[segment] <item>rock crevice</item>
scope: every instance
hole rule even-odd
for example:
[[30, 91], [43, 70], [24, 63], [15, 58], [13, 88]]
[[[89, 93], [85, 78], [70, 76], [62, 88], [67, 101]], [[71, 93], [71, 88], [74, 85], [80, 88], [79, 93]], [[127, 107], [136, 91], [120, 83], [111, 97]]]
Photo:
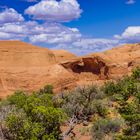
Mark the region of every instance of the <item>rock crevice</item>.
[[97, 56], [98, 57], [88, 57], [82, 58], [78, 60], [68, 61], [70, 62], [65, 62], [61, 63], [62, 66], [68, 70], [74, 73], [80, 74], [83, 73], [91, 73], [95, 75], [97, 75], [101, 78], [99, 79], [106, 79], [108, 78], [109, 70], [109, 69], [105, 61], [101, 58]]

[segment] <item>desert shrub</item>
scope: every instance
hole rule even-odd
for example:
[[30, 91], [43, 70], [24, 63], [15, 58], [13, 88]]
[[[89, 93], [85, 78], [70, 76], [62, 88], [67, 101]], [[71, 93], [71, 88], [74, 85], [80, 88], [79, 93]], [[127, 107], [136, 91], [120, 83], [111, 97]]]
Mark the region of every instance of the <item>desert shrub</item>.
[[[34, 114], [35, 120], [32, 120], [34, 119], [28, 117], [25, 113], [19, 112], [15, 114], [13, 114], [13, 113], [8, 116], [5, 123], [8, 129], [5, 130], [5, 135], [7, 139], [17, 140], [24, 139], [37, 139], [35, 140], [46, 138], [46, 140], [50, 139], [54, 140], [59, 139], [60, 132], [59, 128], [59, 124], [57, 123], [61, 120], [60, 119], [59, 115], [60, 117], [59, 111], [51, 108], [47, 109], [39, 107], [35, 110]], [[52, 117], [53, 116], [55, 117]]]
[[137, 91], [137, 86], [135, 82], [133, 81], [131, 77], [127, 77], [125, 78], [118, 83], [118, 86], [122, 87], [121, 88], [120, 94], [122, 94], [123, 95], [125, 100], [128, 100], [129, 97], [134, 96], [136, 95]]
[[121, 88], [120, 92], [118, 94], [122, 95], [124, 100], [123, 99], [123, 103], [119, 101], [120, 102], [116, 101], [120, 104], [120, 108], [119, 106], [118, 110], [120, 114], [124, 119], [126, 123], [126, 127], [123, 130], [123, 134], [118, 137], [121, 139], [127, 140], [140, 139], [140, 120], [140, 90], [139, 86], [140, 82], [139, 79], [139, 75], [140, 69], [138, 68], [134, 70], [132, 76], [128, 77], [127, 77], [123, 79], [119, 82], [117, 83]]
[[139, 81], [140, 79], [140, 67], [138, 67], [134, 69], [132, 75], [132, 76], [134, 79]]
[[117, 88], [115, 83], [112, 81], [110, 81], [106, 83], [105, 84], [102, 88], [103, 92], [108, 96], [112, 96], [113, 95], [117, 92]]
[[140, 91], [139, 89], [137, 94], [136, 95], [137, 100], [138, 99], [140, 105]]
[[59, 108], [56, 108], [53, 103], [53, 95], [44, 93], [40, 94], [35, 94], [35, 93], [29, 96], [25, 95], [26, 94], [19, 92], [21, 93], [16, 93], [10, 97], [7, 98], [8, 102], [2, 106], [1, 105], [0, 112], [2, 114], [4, 114], [4, 110], [7, 109], [8, 106], [13, 107], [15, 108], [11, 110], [6, 110], [7, 112], [1, 120], [2, 126], [2, 130], [3, 134], [6, 139], [19, 140], [26, 140], [31, 139], [36, 140], [40, 139], [47, 140], [56, 140], [61, 139], [61, 134], [60, 127], [61, 123], [65, 120], [66, 116], [64, 112]]
[[20, 91], [16, 91], [15, 93], [7, 98], [7, 100], [10, 105], [14, 105], [18, 108], [22, 108], [24, 105], [26, 101], [27, 97], [27, 96], [24, 92]]
[[106, 95], [111, 97], [111, 98], [115, 100], [122, 101], [122, 102], [127, 100], [132, 96], [136, 95], [137, 91], [138, 91], [137, 86], [137, 85], [133, 79], [132, 77], [127, 76], [125, 77], [124, 78], [120, 80], [115, 83], [113, 82], [109, 82], [105, 84], [102, 88], [102, 89]]
[[122, 120], [116, 119], [112, 120], [106, 119], [100, 119], [94, 123], [91, 130], [92, 139], [95, 140], [102, 140], [106, 137], [105, 136], [110, 134], [111, 133], [115, 133], [119, 132], [123, 123]]
[[94, 100], [91, 105], [91, 110], [93, 114], [95, 113], [102, 117], [106, 117], [106, 116], [108, 113], [108, 105], [102, 100]]
[[139, 131], [140, 133], [140, 106], [139, 102], [135, 101], [133, 101], [135, 102], [127, 103], [119, 109], [120, 113], [125, 120], [127, 125], [127, 127], [123, 130], [124, 134], [123, 132], [123, 137], [126, 138], [131, 139], [133, 137], [134, 139], [134, 137], [138, 139], [139, 137], [140, 139]]
[[119, 104], [123, 103], [122, 104], [124, 103], [124, 99], [123, 95], [119, 94], [115, 94], [111, 96], [110, 99], [111, 101], [121, 103]]
[[108, 98], [114, 102], [117, 102], [118, 104], [116, 109], [124, 120], [126, 124], [126, 128], [122, 128], [122, 134], [118, 135], [118, 138], [116, 135], [115, 139], [122, 139], [127, 140], [140, 139], [140, 118], [140, 96], [140, 69], [138, 66], [133, 72], [131, 76], [126, 76], [119, 80], [115, 82], [109, 82], [104, 85], [102, 89], [102, 91], [106, 94]]
[[125, 114], [123, 115], [128, 115], [138, 113], [139, 108], [137, 107], [139, 106], [136, 100], [135, 99], [135, 103], [134, 101], [130, 103], [126, 102], [123, 106], [120, 106], [119, 111], [122, 115]]
[[53, 86], [51, 85], [47, 85], [45, 86], [41, 89], [40, 89], [38, 93], [41, 94], [47, 93], [48, 94], [53, 94]]
[[85, 128], [81, 128], [77, 131], [81, 132], [79, 133], [84, 136], [85, 135], [89, 135], [90, 133], [90, 129], [92, 128], [88, 127], [83, 127]]
[[63, 102], [62, 107], [68, 115], [70, 117], [72, 117], [74, 115], [78, 117], [78, 119], [88, 118], [88, 115], [92, 115], [93, 114], [92, 105], [93, 100], [95, 100], [97, 98], [101, 98], [103, 97], [99, 96], [99, 91], [94, 85], [86, 87], [78, 88], [75, 90], [66, 95], [65, 96]]
[[[4, 138], [5, 137], [7, 139], [14, 139], [12, 140], [19, 139], [29, 139], [30, 131], [29, 129], [31, 129], [31, 124], [29, 124], [29, 121], [26, 115], [26, 114], [21, 111], [17, 111], [19, 112], [12, 112], [9, 114], [8, 115], [6, 118], [5, 123], [4, 122], [5, 127], [3, 127]], [[26, 123], [27, 125], [28, 123], [28, 129], [27, 126], [25, 130], [24, 128]]]

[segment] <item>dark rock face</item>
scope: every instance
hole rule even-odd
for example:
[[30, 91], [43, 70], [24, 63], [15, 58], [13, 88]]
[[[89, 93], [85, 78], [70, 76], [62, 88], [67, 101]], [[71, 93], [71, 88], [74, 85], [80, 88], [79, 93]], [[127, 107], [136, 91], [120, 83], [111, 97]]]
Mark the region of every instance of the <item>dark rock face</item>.
[[97, 75], [101, 78], [99, 79], [106, 79], [108, 78], [109, 70], [109, 69], [105, 61], [101, 58], [97, 56], [98, 57], [85, 57], [78, 60], [66, 62], [65, 63], [61, 63], [62, 66], [67, 69], [73, 72], [73, 73], [77, 73], [80, 74], [84, 72], [87, 73], [91, 73], [95, 75]]

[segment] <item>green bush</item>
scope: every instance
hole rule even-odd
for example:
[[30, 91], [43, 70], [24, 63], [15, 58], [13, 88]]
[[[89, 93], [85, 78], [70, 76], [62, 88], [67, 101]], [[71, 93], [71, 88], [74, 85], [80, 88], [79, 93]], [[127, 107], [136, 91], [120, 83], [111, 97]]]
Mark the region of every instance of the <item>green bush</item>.
[[62, 107], [64, 110], [68, 115], [70, 117], [74, 116], [74, 115], [78, 117], [78, 119], [81, 119], [88, 118], [88, 116], [93, 114], [94, 113], [92, 108], [92, 104], [93, 100], [102, 98], [103, 97], [99, 96], [99, 92], [101, 92], [93, 85], [90, 86], [79, 88], [71, 92], [66, 95], [65, 95], [62, 105]]
[[104, 140], [105, 136], [110, 134], [111, 133], [115, 133], [119, 132], [123, 123], [122, 124], [122, 120], [117, 119], [113, 120], [105, 119], [100, 119], [94, 123], [92, 128], [91, 131], [92, 139], [95, 140]]
[[130, 98], [128, 97], [135, 96], [138, 90], [137, 88], [137, 84], [135, 82], [132, 77], [129, 77], [128, 76], [124, 77], [121, 81], [120, 79], [119, 81], [115, 83], [113, 82], [109, 82], [104, 85], [102, 89], [104, 93], [108, 96], [112, 97], [112, 96], [116, 97], [114, 99], [121, 101], [127, 100]]
[[136, 95], [137, 91], [137, 86], [135, 82], [130, 78], [132, 77], [128, 78], [130, 77], [128, 77], [124, 78], [124, 79], [119, 82], [121, 83], [119, 83], [121, 87], [121, 91], [120, 92], [124, 97], [125, 100], [128, 100], [129, 97], [134, 96]]
[[91, 105], [91, 108], [92, 112], [98, 114], [100, 116], [105, 118], [108, 113], [108, 106], [103, 102], [105, 101], [99, 100], [94, 100]]
[[123, 128], [123, 134], [122, 134], [117, 137], [116, 135], [116, 139], [131, 140], [136, 139], [140, 139], [140, 118], [140, 97], [140, 66], [133, 71], [133, 72], [131, 76], [126, 76], [121, 79], [121, 80], [114, 82], [116, 83], [110, 82], [105, 84], [103, 88], [103, 92], [114, 102], [118, 102], [118, 107], [114, 109], [118, 109], [118, 111], [123, 119], [125, 120], [126, 126], [127, 127]]
[[[44, 93], [40, 94], [33, 94], [29, 96], [25, 95], [26, 94], [19, 92], [21, 93], [16, 93], [7, 99], [8, 101], [6, 105], [5, 103], [5, 107], [10, 105], [11, 106], [15, 107], [16, 108], [5, 115], [4, 120], [1, 120], [3, 128], [2, 129], [3, 134], [6, 139], [17, 140], [32, 140], [30, 139], [36, 140], [40, 139], [45, 140], [56, 140], [61, 139], [61, 134], [60, 127], [61, 123], [65, 120], [66, 116], [64, 112], [59, 108], [56, 108], [53, 103], [52, 96], [53, 95]], [[1, 114], [4, 113], [1, 108]]]
[[27, 96], [24, 92], [20, 91], [16, 91], [18, 92], [14, 92], [16, 93], [12, 95], [7, 98], [7, 102], [8, 101], [10, 105], [14, 105], [18, 108], [22, 108], [24, 105], [26, 101], [27, 97]]
[[108, 96], [112, 96], [113, 95], [117, 92], [117, 88], [115, 83], [111, 81], [112, 82], [109, 82], [105, 83], [105, 84], [102, 88], [103, 92]]
[[51, 85], [48, 85], [44, 86], [44, 88], [40, 89], [38, 93], [41, 94], [45, 94], [43, 93], [49, 94], [53, 94], [53, 86]]
[[[139, 77], [140, 69], [138, 68], [134, 70], [132, 76], [125, 78], [120, 81], [118, 85], [121, 85], [121, 89], [123, 89], [118, 93], [122, 95], [123, 95], [124, 100], [122, 104], [122, 102], [118, 102], [120, 105], [119, 110], [118, 110], [120, 114], [124, 119], [126, 123], [126, 127], [123, 130], [123, 134], [119, 136], [120, 138], [125, 140], [126, 139], [131, 140], [136, 139], [140, 139], [140, 120], [140, 90], [139, 86], [140, 82]], [[130, 100], [130, 101], [128, 100], [129, 98]]]
[[138, 67], [134, 69], [132, 75], [132, 76], [134, 79], [139, 81], [140, 79], [140, 67]]

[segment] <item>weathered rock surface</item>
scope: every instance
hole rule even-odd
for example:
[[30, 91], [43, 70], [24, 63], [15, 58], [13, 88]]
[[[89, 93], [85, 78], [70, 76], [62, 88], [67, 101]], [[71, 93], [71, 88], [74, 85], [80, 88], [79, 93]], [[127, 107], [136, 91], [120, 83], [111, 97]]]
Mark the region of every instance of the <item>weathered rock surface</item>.
[[37, 90], [47, 84], [53, 84], [60, 91], [59, 87], [63, 87], [64, 83], [70, 87], [71, 87], [71, 83], [73, 83], [73, 79], [75, 79], [72, 74], [68, 73], [63, 67], [57, 64], [56, 56], [55, 56], [53, 52], [46, 48], [42, 48], [38, 47], [19, 41], [0, 41], [0, 97], [4, 97], [8, 95], [13, 93], [16, 90], [21, 90], [30, 91]]
[[51, 50], [54, 54], [56, 58], [57, 62], [62, 62], [63, 61], [72, 59], [77, 57], [77, 56], [65, 50]]
[[128, 44], [118, 47], [116, 47], [110, 50], [104, 52], [98, 53], [89, 54], [89, 55], [71, 60], [70, 61], [62, 62], [61, 65], [69, 71], [73, 73], [76, 76], [74, 77], [78, 77], [78, 81], [77, 84], [79, 85], [83, 85], [93, 83], [102, 84], [104, 81], [109, 80], [115, 80], [120, 78], [125, 75], [130, 74], [133, 68], [140, 65], [140, 44]]
[[56, 92], [66, 89], [70, 89], [78, 85], [84, 85], [94, 83], [100, 84], [107, 80], [113, 79], [117, 79], [121, 77], [126, 74], [129, 74], [134, 67], [140, 65], [140, 44], [125, 45], [120, 47], [117, 47], [111, 50], [100, 53], [91, 54], [87, 56], [80, 57], [76, 57], [76, 56], [66, 51], [62, 50], [50, 50], [46, 48], [37, 47], [20, 41], [0, 41], [0, 97], [2, 98], [13, 93], [16, 90], [34, 91], [39, 89], [47, 84], [52, 84], [54, 87]]

